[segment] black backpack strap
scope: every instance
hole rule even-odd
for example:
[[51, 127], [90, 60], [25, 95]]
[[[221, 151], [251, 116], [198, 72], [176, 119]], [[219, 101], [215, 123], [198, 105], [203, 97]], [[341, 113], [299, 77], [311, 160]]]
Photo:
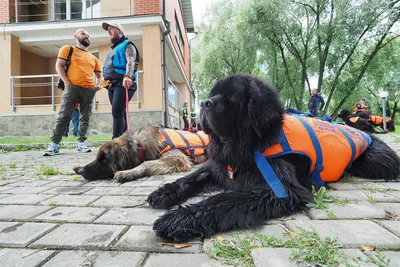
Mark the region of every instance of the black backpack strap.
[[193, 160], [195, 156], [194, 154], [194, 150], [195, 148], [191, 145], [183, 134], [178, 130], [174, 130], [182, 139], [186, 145], [188, 150], [189, 150], [190, 154], [191, 155], [187, 155], [190, 156]]
[[73, 47], [71, 45], [70, 48], [69, 53], [68, 55], [66, 64], [65, 69], [66, 74], [69, 68], [71, 63], [71, 59], [73, 51]]

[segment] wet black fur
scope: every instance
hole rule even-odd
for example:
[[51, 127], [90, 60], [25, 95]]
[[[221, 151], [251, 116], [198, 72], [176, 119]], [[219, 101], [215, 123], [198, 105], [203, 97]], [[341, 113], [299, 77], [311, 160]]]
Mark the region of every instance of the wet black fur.
[[[256, 78], [245, 75], [236, 75], [216, 82], [203, 106], [201, 113], [201, 124], [204, 131], [210, 136], [209, 159], [203, 166], [194, 172], [174, 182], [163, 186], [149, 195], [148, 201], [153, 208], [168, 209], [204, 192], [211, 186], [221, 188], [223, 192], [212, 196], [198, 203], [169, 210], [155, 222], [153, 228], [158, 236], [177, 241], [181, 241], [194, 237], [207, 237], [219, 232], [259, 227], [265, 220], [292, 214], [301, 209], [309, 202], [313, 201], [310, 176], [308, 177], [308, 159], [300, 155], [285, 156], [268, 160], [287, 190], [288, 198], [278, 199], [266, 183], [254, 162], [253, 153], [258, 148], [275, 143], [281, 130], [283, 109], [276, 89]], [[353, 163], [349, 173], [371, 179], [396, 179], [399, 174], [400, 159], [395, 152], [380, 140], [374, 138], [370, 148]], [[226, 174], [228, 164], [237, 169], [232, 180]]]

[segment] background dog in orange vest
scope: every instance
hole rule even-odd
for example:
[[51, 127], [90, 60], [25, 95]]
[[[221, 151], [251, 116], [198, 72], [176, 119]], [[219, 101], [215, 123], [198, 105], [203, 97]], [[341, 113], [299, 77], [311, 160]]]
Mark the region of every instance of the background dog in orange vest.
[[382, 132], [376, 131], [374, 126], [369, 122], [363, 118], [358, 114], [352, 113], [347, 110], [342, 110], [338, 115], [338, 117], [342, 119], [345, 124], [352, 127], [370, 134], [375, 134], [384, 133]]
[[[374, 115], [369, 114], [371, 113], [366, 112], [362, 112], [357, 115], [359, 116], [367, 121], [372, 125], [375, 127], [379, 127], [378, 126], [383, 130], [384, 129], [383, 124], [383, 118], [382, 116]], [[395, 127], [394, 122], [391, 118], [391, 117], [386, 116], [386, 129], [389, 131], [393, 132], [395, 131]]]
[[148, 125], [133, 133], [128, 131], [121, 136], [110, 141], [101, 146], [95, 160], [83, 166], [78, 164], [73, 165], [73, 169], [77, 174], [81, 175], [88, 180], [115, 179], [120, 182], [132, 181], [144, 177], [167, 174], [175, 172], [180, 172], [189, 171], [193, 164], [199, 164], [206, 161], [206, 152], [209, 139], [207, 135], [200, 131], [195, 133]]

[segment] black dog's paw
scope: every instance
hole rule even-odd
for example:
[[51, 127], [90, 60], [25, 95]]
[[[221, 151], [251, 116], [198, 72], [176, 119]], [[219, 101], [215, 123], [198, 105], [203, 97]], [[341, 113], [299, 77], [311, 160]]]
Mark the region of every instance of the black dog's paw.
[[193, 223], [194, 216], [191, 216], [187, 209], [180, 206], [178, 209], [167, 212], [166, 214], [162, 216], [154, 222], [153, 229], [156, 233], [156, 235], [161, 237], [165, 239], [172, 240], [175, 242], [182, 242], [195, 237], [202, 237], [203, 235], [200, 231], [194, 228], [194, 221]]
[[170, 184], [167, 184], [162, 187], [158, 189], [153, 192], [148, 196], [147, 201], [153, 208], [160, 209], [167, 209], [178, 204], [180, 204], [178, 199], [177, 190], [175, 187]]

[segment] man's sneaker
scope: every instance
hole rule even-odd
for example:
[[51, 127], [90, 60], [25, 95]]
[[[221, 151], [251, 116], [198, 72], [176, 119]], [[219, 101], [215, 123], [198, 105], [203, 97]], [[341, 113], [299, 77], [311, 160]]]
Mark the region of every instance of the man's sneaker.
[[76, 148], [76, 150], [80, 152], [85, 153], [91, 152], [91, 149], [89, 148], [88, 147], [85, 143], [81, 142], [78, 142], [78, 144]]
[[43, 156], [54, 156], [54, 155], [59, 153], [59, 145], [52, 142], [48, 147], [47, 150], [44, 151]]

